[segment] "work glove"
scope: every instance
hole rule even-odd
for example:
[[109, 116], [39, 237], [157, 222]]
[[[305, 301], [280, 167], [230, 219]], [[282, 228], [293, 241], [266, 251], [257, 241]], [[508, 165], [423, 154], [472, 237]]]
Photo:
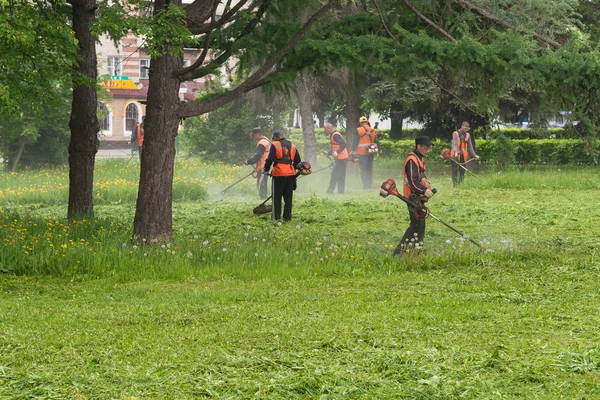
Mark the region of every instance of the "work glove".
[[475, 160], [480, 160], [480, 156], [476, 155], [475, 158]]
[[426, 196], [424, 197], [430, 198], [434, 195], [433, 191], [431, 189], [427, 189], [424, 194]]
[[389, 192], [383, 189], [380, 189], [380, 196], [385, 198], [386, 197], [389, 195]]
[[244, 165], [248, 165], [247, 159], [246, 161], [243, 161], [242, 164]]
[[331, 152], [331, 156], [336, 157], [338, 156], [338, 153], [336, 151], [332, 151], [334, 152]]

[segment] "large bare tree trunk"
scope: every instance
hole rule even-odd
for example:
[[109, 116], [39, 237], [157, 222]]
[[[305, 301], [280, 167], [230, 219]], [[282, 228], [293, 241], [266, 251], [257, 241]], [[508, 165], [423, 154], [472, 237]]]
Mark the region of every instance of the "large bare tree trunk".
[[[97, 116], [97, 96], [96, 87], [92, 84], [78, 83], [73, 90], [72, 110], [69, 124], [71, 132], [71, 138], [69, 146], [69, 184], [68, 219], [93, 216], [93, 184], [95, 157], [99, 144], [97, 134], [100, 128]], [[88, 78], [95, 83], [97, 78], [97, 61], [95, 43], [95, 38], [90, 31], [95, 18], [96, 0], [71, 0], [73, 15], [73, 29], [79, 44], [79, 64], [76, 68], [77, 72]]]
[[298, 98], [300, 106], [300, 110], [302, 121], [302, 127], [304, 142], [304, 149], [303, 160], [307, 160], [314, 166], [316, 166], [317, 154], [317, 150], [314, 123], [314, 118], [312, 105], [313, 93], [312, 91], [315, 85], [314, 78], [308, 74], [302, 74], [304, 75], [297, 80], [298, 92]]
[[144, 122], [144, 129], [145, 135], [141, 163], [141, 171], [134, 223], [134, 233], [138, 239], [145, 239], [150, 242], [168, 240], [172, 233], [172, 186], [174, 170], [175, 150], [175, 140], [177, 135], [179, 123], [178, 110], [180, 104], [178, 95], [180, 82], [172, 73], [182, 67], [182, 58], [165, 55], [151, 60], [149, 86], [147, 100], [146, 116]]

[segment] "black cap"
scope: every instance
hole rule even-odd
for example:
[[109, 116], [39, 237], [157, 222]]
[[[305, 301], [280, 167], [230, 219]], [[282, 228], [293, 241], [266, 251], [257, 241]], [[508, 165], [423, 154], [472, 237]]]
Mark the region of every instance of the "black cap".
[[431, 140], [428, 136], [424, 136], [424, 135], [422, 136], [417, 136], [415, 139], [415, 145], [432, 146], [432, 144]]
[[283, 135], [281, 130], [275, 130], [273, 133], [274, 136], [281, 136]]
[[252, 135], [256, 133], [262, 133], [262, 129], [260, 127], [257, 127], [253, 128], [251, 133]]

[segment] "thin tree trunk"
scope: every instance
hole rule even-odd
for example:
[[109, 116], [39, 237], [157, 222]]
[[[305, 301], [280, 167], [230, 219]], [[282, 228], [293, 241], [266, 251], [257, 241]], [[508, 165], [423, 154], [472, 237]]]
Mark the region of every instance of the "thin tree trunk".
[[[100, 129], [97, 114], [97, 93], [94, 85], [78, 84], [73, 89], [72, 111], [69, 124], [71, 132], [71, 138], [69, 146], [69, 186], [68, 219], [93, 217], [93, 183], [95, 160], [95, 156], [99, 146], [97, 135]], [[90, 30], [95, 18], [96, 0], [71, 0], [73, 15], [73, 29], [79, 44], [79, 64], [75, 69], [79, 73], [95, 83], [97, 78], [97, 63], [95, 43], [95, 37], [91, 34]]]
[[403, 106], [401, 102], [393, 102], [391, 105], [391, 110], [390, 115], [391, 121], [390, 138], [395, 139], [401, 139], [403, 130]]
[[314, 124], [312, 104], [312, 100], [313, 96], [312, 89], [314, 86], [314, 78], [307, 74], [304, 74], [298, 81], [298, 92], [302, 122], [302, 127], [304, 142], [304, 149], [303, 160], [307, 160], [314, 166], [316, 166], [317, 153], [316, 138], [314, 130]]
[[346, 113], [346, 139], [348, 143], [348, 148], [353, 149], [357, 145], [353, 142], [354, 138], [354, 134], [359, 126], [359, 121], [361, 114], [360, 106], [361, 104], [361, 99], [360, 94], [357, 88], [350, 84], [346, 90], [346, 105], [345, 109]]
[[18, 151], [13, 162], [12, 168], [11, 170], [12, 172], [16, 172], [17, 167], [25, 147], [26, 142], [26, 138], [22, 138], [19, 147]]
[[145, 239], [149, 242], [170, 240], [172, 232], [172, 187], [174, 170], [175, 150], [175, 144], [179, 123], [178, 110], [180, 102], [178, 97], [180, 81], [174, 77], [174, 71], [182, 67], [182, 58], [169, 55], [165, 55], [152, 59], [151, 63], [146, 113], [144, 124], [145, 136], [141, 162], [141, 171], [134, 223], [134, 235], [140, 239]]

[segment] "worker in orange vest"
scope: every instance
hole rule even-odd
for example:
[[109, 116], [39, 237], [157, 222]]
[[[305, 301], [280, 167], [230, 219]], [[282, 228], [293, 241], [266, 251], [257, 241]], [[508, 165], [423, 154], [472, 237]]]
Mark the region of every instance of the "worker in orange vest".
[[461, 167], [461, 164], [464, 168], [464, 164], [473, 159], [479, 159], [474, 150], [474, 147], [471, 135], [469, 134], [470, 124], [466, 121], [462, 123], [460, 128], [452, 134], [452, 146], [450, 154], [451, 160], [453, 186], [457, 186], [463, 182], [465, 173], [465, 169]]
[[245, 165], [256, 164], [254, 171], [257, 173], [257, 186], [260, 198], [265, 200], [268, 196], [268, 175], [264, 174], [263, 173], [265, 162], [270, 150], [271, 142], [264, 136], [260, 127], [252, 128], [252, 136], [257, 142], [255, 155], [244, 162]]
[[[430, 184], [426, 176], [426, 168], [424, 159], [429, 153], [431, 149], [432, 143], [428, 136], [418, 136], [415, 140], [415, 148], [406, 158], [404, 162], [404, 178], [403, 195], [414, 203], [420, 206], [434, 195]], [[425, 230], [425, 216], [419, 210], [409, 205], [408, 207], [410, 220], [410, 224], [401, 241], [393, 252], [394, 255], [400, 255], [415, 249], [420, 249], [423, 245]]]
[[348, 159], [348, 153], [346, 141], [340, 133], [335, 129], [331, 123], [324, 123], [324, 131], [329, 137], [331, 145], [331, 150], [325, 154], [330, 157], [333, 157], [335, 161], [332, 169], [330, 181], [327, 193], [330, 194], [335, 190], [336, 185], [340, 194], [344, 193], [345, 187], [346, 170]]
[[145, 117], [142, 117], [142, 121], [136, 124], [133, 130], [130, 143], [136, 148], [139, 154], [139, 158], [141, 162], [141, 159], [144, 141], [144, 121]]
[[272, 220], [278, 220], [281, 218], [282, 198], [285, 203], [283, 213], [283, 219], [290, 222], [292, 218], [292, 212], [293, 192], [296, 188], [296, 171], [301, 163], [301, 157], [294, 144], [285, 138], [282, 131], [276, 130], [273, 135], [272, 141], [269, 153], [265, 161], [264, 172], [266, 175], [273, 164], [272, 179], [272, 196], [273, 200], [272, 215]]
[[358, 128], [354, 137], [354, 144], [355, 150], [358, 156], [361, 172], [361, 177], [364, 189], [371, 189], [373, 184], [373, 161], [379, 150], [378, 132], [372, 128], [368, 120], [364, 115], [359, 120], [361, 126]]

